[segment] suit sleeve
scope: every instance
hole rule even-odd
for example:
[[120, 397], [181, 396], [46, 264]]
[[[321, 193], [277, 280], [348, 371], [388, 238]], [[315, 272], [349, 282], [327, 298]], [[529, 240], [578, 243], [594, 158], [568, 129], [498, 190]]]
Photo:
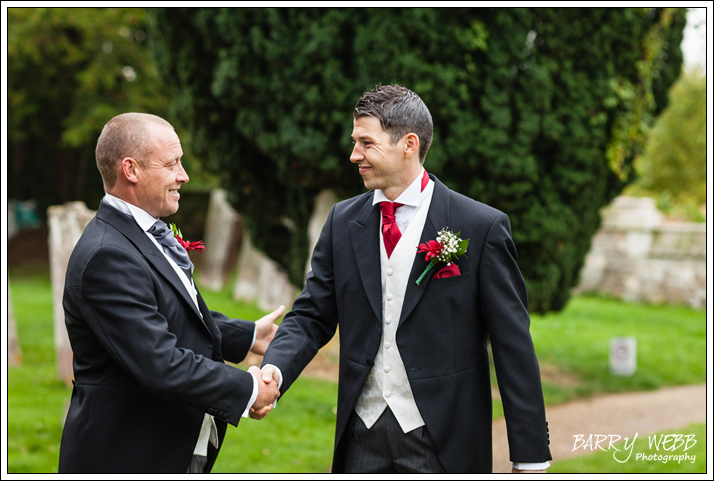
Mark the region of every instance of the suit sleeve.
[[238, 319], [232, 319], [217, 311], [210, 311], [213, 318], [221, 333], [222, 339], [221, 348], [224, 359], [230, 362], [239, 363], [244, 360], [251, 348], [254, 341], [255, 327], [255, 323], [251, 321]]
[[295, 301], [292, 309], [285, 317], [268, 348], [262, 365], [273, 364], [282, 371], [283, 381], [280, 392], [282, 396], [316, 354], [335, 334], [338, 321], [334, 288], [334, 269], [332, 243], [333, 220], [335, 207], [333, 206], [315, 247], [311, 261], [312, 271], [307, 274], [305, 285], [301, 293]]
[[529, 330], [530, 320], [527, 309], [528, 302], [525, 283], [517, 264], [517, 252], [511, 237], [510, 224], [506, 215], [502, 214], [491, 225], [484, 247], [479, 277], [482, 315], [486, 323], [493, 354], [498, 383], [503, 403], [508, 435], [510, 459], [516, 462], [541, 462], [552, 459], [548, 446], [548, 433], [538, 364]]
[[[83, 268], [80, 291], [80, 307], [83, 317], [101, 344], [117, 363], [141, 385], [154, 394], [190, 405], [204, 412], [208, 412], [233, 425], [237, 424], [253, 392], [253, 378], [249, 373], [197, 353], [189, 347], [177, 345], [177, 338], [170, 329], [168, 319], [159, 311], [155, 290], [166, 286], [155, 285], [155, 280], [145, 266], [130, 253], [114, 247], [104, 247], [96, 251]], [[178, 310], [172, 322], [176, 325], [189, 320], [181, 317], [183, 311]]]

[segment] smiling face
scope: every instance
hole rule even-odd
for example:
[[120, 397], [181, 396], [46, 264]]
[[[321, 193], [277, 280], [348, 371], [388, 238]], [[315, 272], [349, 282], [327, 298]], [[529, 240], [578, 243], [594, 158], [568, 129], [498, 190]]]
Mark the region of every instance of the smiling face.
[[155, 217], [163, 217], [173, 214], [178, 210], [180, 195], [178, 191], [182, 184], [187, 183], [189, 179], [181, 163], [183, 152], [177, 135], [172, 129], [156, 125], [151, 125], [147, 127], [154, 142], [154, 147], [143, 163], [137, 169], [136, 197], [138, 206]]
[[354, 147], [349, 161], [357, 164], [366, 188], [371, 190], [381, 189], [389, 199], [393, 200], [411, 184], [421, 167], [418, 161], [418, 156], [410, 155], [408, 146], [409, 138], [405, 136], [395, 143], [391, 143], [390, 136], [381, 126], [379, 119], [369, 116], [364, 116], [354, 119], [354, 126], [352, 136]]

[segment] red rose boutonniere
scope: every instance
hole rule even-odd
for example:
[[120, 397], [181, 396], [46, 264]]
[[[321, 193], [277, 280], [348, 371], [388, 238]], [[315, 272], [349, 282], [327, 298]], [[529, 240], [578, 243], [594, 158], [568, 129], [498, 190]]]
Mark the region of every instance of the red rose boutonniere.
[[202, 252], [205, 248], [203, 241], [193, 241], [195, 242], [185, 241], [183, 238], [180, 230], [175, 224], [171, 223], [169, 226], [175, 236], [177, 240], [184, 248], [188, 253], [192, 250], [196, 250]]
[[460, 256], [464, 256], [470, 239], [464, 240], [460, 238], [460, 232], [455, 234], [445, 228], [440, 231], [436, 240], [432, 240], [421, 244], [417, 247], [417, 252], [426, 252], [425, 260], [429, 262], [425, 270], [415, 283], [419, 285], [428, 272], [439, 262], [443, 262], [449, 265]]

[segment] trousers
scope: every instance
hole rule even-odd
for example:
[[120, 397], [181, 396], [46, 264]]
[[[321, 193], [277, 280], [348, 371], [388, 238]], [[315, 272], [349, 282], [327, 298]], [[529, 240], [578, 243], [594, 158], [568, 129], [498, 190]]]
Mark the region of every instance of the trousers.
[[445, 473], [444, 469], [438, 459], [435, 445], [425, 425], [420, 427], [405, 434], [388, 406], [375, 424], [369, 430], [359, 416], [354, 411], [348, 423], [347, 441], [345, 457], [345, 472], [350, 473]]

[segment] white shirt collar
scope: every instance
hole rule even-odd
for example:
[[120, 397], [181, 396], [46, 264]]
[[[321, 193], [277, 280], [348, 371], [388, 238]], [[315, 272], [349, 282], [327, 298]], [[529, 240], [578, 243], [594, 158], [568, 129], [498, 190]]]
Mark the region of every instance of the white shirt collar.
[[133, 217], [138, 224], [145, 232], [149, 230], [158, 219], [151, 216], [148, 212], [121, 199], [110, 194], [106, 193], [103, 200], [113, 207], [116, 208], [125, 214], [133, 216]]
[[[421, 186], [421, 182], [424, 170], [423, 166], [416, 179], [410, 185], [394, 202], [395, 202], [405, 205], [419, 207], [421, 204], [421, 195], [422, 191]], [[386, 196], [381, 189], [375, 189], [375, 194], [373, 200], [373, 205], [384, 201], [391, 202]]]

